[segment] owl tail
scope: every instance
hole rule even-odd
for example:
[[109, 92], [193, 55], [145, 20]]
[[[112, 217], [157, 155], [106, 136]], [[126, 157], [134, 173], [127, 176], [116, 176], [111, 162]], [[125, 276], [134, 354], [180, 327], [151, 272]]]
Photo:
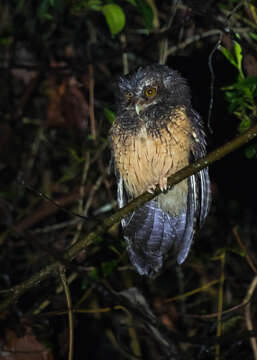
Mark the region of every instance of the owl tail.
[[159, 271], [162, 266], [164, 258], [171, 246], [177, 247], [184, 235], [185, 229], [185, 222], [186, 214], [183, 213], [177, 217], [172, 217], [166, 212], [159, 208], [156, 201], [152, 200], [140, 208], [134, 211], [132, 215], [123, 220], [122, 224], [124, 229], [124, 236], [127, 243], [127, 248], [131, 262], [137, 269], [141, 275], [146, 275], [150, 277]]

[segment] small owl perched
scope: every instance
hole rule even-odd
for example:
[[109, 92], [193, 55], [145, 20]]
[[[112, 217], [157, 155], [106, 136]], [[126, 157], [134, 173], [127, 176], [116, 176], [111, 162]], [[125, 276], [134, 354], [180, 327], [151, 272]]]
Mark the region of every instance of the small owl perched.
[[114, 159], [118, 188], [118, 204], [121, 208], [129, 201], [146, 191], [152, 192], [158, 184], [160, 188], [164, 192], [122, 220], [122, 224], [128, 252], [132, 263], [141, 275], [153, 276], [162, 266], [164, 258], [171, 247], [175, 253], [179, 264], [185, 260], [188, 254], [196, 228], [202, 225], [208, 213], [211, 199], [210, 182], [207, 168], [181, 182], [170, 189], [167, 189], [167, 178], [194, 160], [203, 157], [206, 153], [205, 135], [200, 117], [192, 108], [189, 88], [184, 78], [177, 72], [164, 65], [153, 64], [139, 69], [130, 75], [120, 78], [118, 86], [117, 102], [118, 106], [117, 117], [110, 131], [110, 135]]

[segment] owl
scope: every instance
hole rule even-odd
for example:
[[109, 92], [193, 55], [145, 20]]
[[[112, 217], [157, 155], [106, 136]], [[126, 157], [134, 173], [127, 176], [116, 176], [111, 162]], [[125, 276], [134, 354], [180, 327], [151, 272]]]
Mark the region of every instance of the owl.
[[110, 138], [117, 181], [117, 190], [118, 206], [122, 207], [128, 202], [146, 191], [153, 192], [157, 185], [162, 190], [161, 194], [132, 213], [122, 220], [123, 231], [130, 259], [139, 274], [151, 277], [161, 269], [165, 258], [171, 249], [179, 265], [185, 260], [189, 252], [196, 230], [201, 227], [209, 211], [211, 199], [210, 181], [207, 167], [169, 189], [167, 185], [167, 178], [193, 161], [205, 156], [206, 152], [206, 138], [202, 121], [198, 113], [191, 106], [190, 90], [185, 79], [176, 71], [164, 65], [152, 64], [138, 69], [130, 74], [120, 78], [117, 88], [117, 115], [110, 131]]

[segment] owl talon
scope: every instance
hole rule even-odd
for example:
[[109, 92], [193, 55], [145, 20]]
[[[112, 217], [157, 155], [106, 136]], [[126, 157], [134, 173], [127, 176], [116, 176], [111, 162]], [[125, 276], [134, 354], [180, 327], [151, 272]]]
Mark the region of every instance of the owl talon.
[[161, 179], [160, 177], [159, 184], [160, 189], [162, 192], [166, 192], [168, 187], [167, 184], [167, 177], [162, 177]]
[[152, 194], [153, 194], [156, 188], [156, 185], [151, 185], [147, 190], [147, 192], [151, 193]]

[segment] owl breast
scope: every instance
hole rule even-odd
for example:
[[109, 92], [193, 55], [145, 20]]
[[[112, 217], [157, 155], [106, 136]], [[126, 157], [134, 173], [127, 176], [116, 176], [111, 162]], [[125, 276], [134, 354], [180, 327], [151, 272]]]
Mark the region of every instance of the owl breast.
[[[168, 177], [188, 164], [191, 145], [191, 136], [184, 136], [191, 133], [191, 125], [183, 106], [172, 110], [170, 116], [162, 127], [153, 130], [147, 127], [147, 123], [143, 122], [135, 135], [125, 134], [119, 128], [119, 122], [117, 118], [117, 125], [114, 125], [111, 135], [114, 152], [115, 164], [124, 182], [125, 187], [128, 193], [133, 197], [138, 196], [153, 186], [161, 183], [162, 179]], [[187, 191], [187, 185], [185, 180], [172, 189], [172, 192], [181, 194], [183, 197]]]

